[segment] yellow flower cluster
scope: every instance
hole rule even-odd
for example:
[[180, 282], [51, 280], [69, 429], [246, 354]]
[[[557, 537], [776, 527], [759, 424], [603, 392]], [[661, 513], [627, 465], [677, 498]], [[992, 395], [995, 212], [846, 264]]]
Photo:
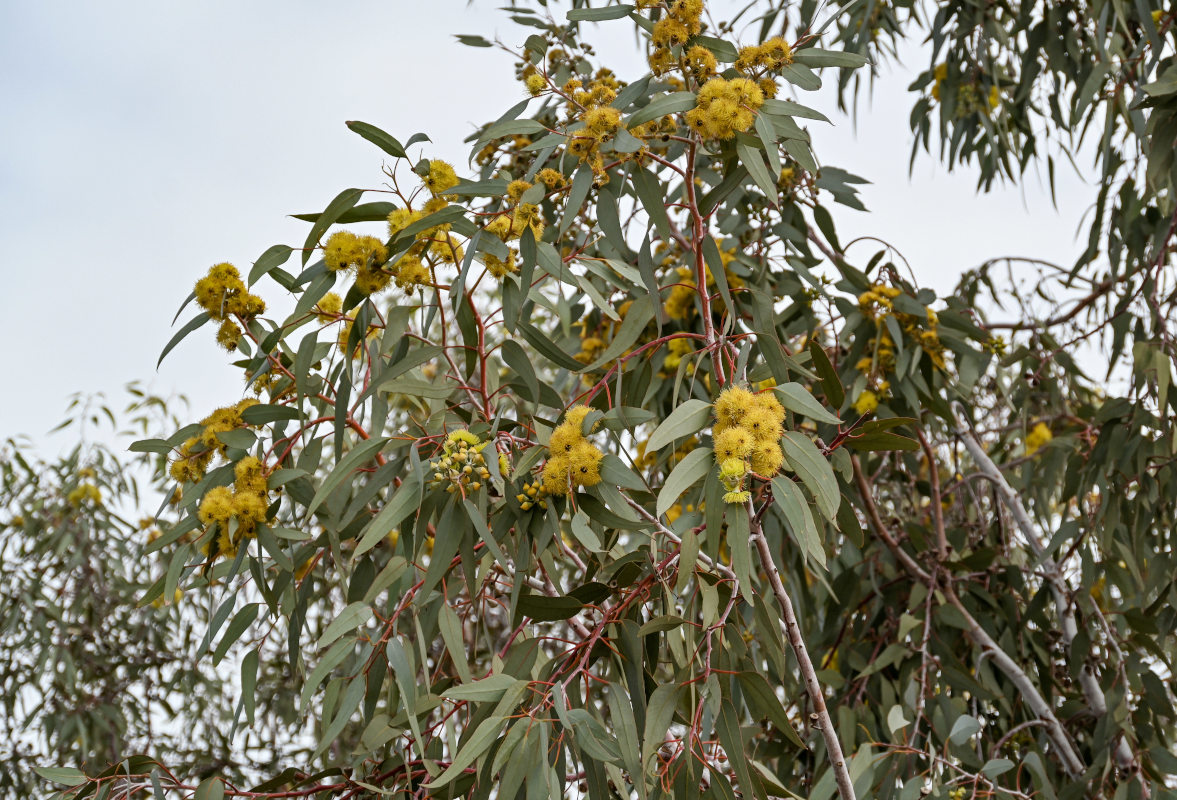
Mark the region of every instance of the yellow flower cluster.
[[753, 73], [759, 71], [777, 71], [793, 62], [793, 54], [791, 45], [779, 36], [770, 39], [758, 45], [752, 45], [741, 48], [734, 66], [737, 70], [747, 73]]
[[430, 159], [428, 173], [421, 179], [425, 185], [435, 197], [443, 197], [445, 192], [457, 185], [460, 181], [453, 166], [448, 162], [438, 159]]
[[337, 293], [329, 292], [316, 304], [316, 314], [320, 322], [327, 324], [337, 321], [342, 312], [342, 299]]
[[543, 490], [550, 495], [567, 495], [578, 487], [595, 485], [601, 481], [599, 469], [603, 455], [602, 451], [586, 439], [582, 430], [582, 424], [591, 410], [587, 405], [573, 406], [566, 412], [564, 421], [554, 430], [549, 441], [549, 458], [543, 469]]
[[96, 506], [102, 505], [102, 497], [101, 492], [95, 484], [87, 482], [76, 487], [67, 494], [67, 502], [74, 507], [78, 507], [87, 502], [91, 502]]
[[265, 312], [266, 305], [261, 298], [248, 292], [237, 269], [231, 263], [222, 263], [212, 266], [207, 275], [196, 282], [194, 292], [196, 301], [208, 314], [211, 318], [222, 322], [216, 337], [218, 343], [227, 350], [234, 351], [243, 330], [229, 317], [234, 316], [248, 320]]
[[[467, 430], [461, 429], [447, 435], [443, 445], [443, 451], [439, 458], [431, 461], [430, 467], [434, 472], [430, 483], [435, 489], [445, 485], [446, 491], [452, 493], [461, 491], [464, 496], [466, 490], [477, 491], [490, 476], [483, 451], [490, 443], [482, 441], [479, 437]], [[504, 478], [509, 475], [509, 463], [505, 455], [500, 452], [498, 459], [500, 472]]]
[[853, 403], [853, 407], [858, 414], [862, 416], [872, 413], [877, 410], [880, 400], [878, 393], [874, 390], [864, 389], [859, 395]]
[[902, 294], [902, 289], [885, 285], [874, 285], [871, 289], [859, 295], [857, 304], [864, 315], [871, 319], [877, 319], [891, 312], [894, 298]]
[[169, 472], [172, 478], [180, 482], [197, 482], [203, 478], [209, 464], [216, 455], [225, 453], [225, 445], [217, 437], [217, 433], [223, 433], [246, 426], [240, 414], [245, 409], [258, 403], [255, 399], [247, 398], [234, 405], [217, 409], [199, 422], [203, 427], [201, 433], [185, 441], [181, 447], [177, 457], [170, 466]]
[[687, 113], [687, 121], [693, 130], [707, 138], [730, 139], [738, 132], [748, 131], [754, 123], [756, 111], [762, 106], [765, 98], [762, 88], [753, 80], [746, 78], [737, 78], [730, 80], [720, 77], [716, 77], [707, 82], [699, 91], [695, 108]]
[[1043, 422], [1038, 422], [1026, 437], [1025, 442], [1025, 452], [1027, 456], [1034, 456], [1039, 450], [1053, 439], [1053, 435], [1051, 429]]
[[677, 370], [683, 359], [688, 357], [695, 352], [695, 341], [689, 338], [681, 337], [670, 340], [667, 345], [668, 353], [663, 362], [663, 370], [668, 372]]
[[536, 176], [537, 182], [542, 183], [550, 190], [554, 190], [564, 187], [567, 182], [565, 176], [560, 172], [552, 168], [545, 168], [540, 170]]
[[[505, 242], [513, 241], [521, 237], [526, 229], [530, 229], [536, 241], [541, 240], [545, 227], [542, 215], [538, 206], [531, 203], [519, 203], [512, 211], [497, 216], [486, 225], [485, 230]], [[505, 263], [514, 261], [515, 254], [513, 250]], [[488, 270], [492, 268], [488, 265]]]
[[537, 96], [544, 92], [548, 85], [545, 77], [538, 72], [533, 72], [525, 77], [525, 85], [527, 90], [532, 97]]
[[327, 268], [331, 271], [355, 271], [355, 288], [366, 295], [375, 294], [388, 288], [394, 275], [384, 268], [388, 258], [387, 246], [374, 236], [359, 236], [349, 231], [338, 231], [329, 238], [324, 248], [324, 258]]
[[[264, 523], [268, 516], [267, 478], [264, 465], [256, 457], [248, 456], [237, 463], [234, 470], [235, 480], [233, 487], [219, 486], [212, 489], [202, 499], [197, 516], [207, 530], [216, 525], [218, 535], [205, 544], [204, 552], [215, 557], [234, 558], [241, 542], [246, 538], [256, 537], [257, 526]], [[236, 519], [236, 528], [230, 523]]]
[[741, 503], [749, 499], [750, 493], [744, 489], [744, 479], [750, 472], [762, 478], [770, 478], [779, 472], [784, 462], [784, 455], [780, 445], [785, 415], [784, 409], [771, 390], [755, 394], [741, 387], [731, 386], [721, 392], [715, 403], [716, 422], [713, 428], [714, 451], [719, 470], [720, 479], [727, 491], [723, 501], [730, 503]]
[[666, 15], [656, 22], [651, 33], [651, 40], [657, 50], [665, 50], [683, 45], [691, 37], [699, 34], [702, 29], [701, 17], [704, 5], [703, 0], [669, 0], [666, 9]]

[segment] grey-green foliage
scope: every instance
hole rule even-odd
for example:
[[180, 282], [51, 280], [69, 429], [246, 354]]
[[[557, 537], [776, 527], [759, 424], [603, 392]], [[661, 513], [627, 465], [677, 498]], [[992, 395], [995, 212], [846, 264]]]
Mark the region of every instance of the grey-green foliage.
[[[202, 309], [172, 343], [216, 320], [254, 394], [175, 430], [135, 446], [164, 460], [180, 494], [137, 577], [148, 602], [182, 588], [198, 634], [189, 652], [194, 676], [233, 675], [226, 685], [171, 684], [195, 702], [226, 697], [226, 727], [205, 733], [211, 767], [156, 747], [116, 767], [45, 773], [74, 797], [134, 785], [172, 796], [256, 796], [685, 797], [1168, 797], [1173, 783], [1174, 524], [1172, 180], [1164, 161], [1174, 20], [1154, 3], [752, 3], [742, 25], [694, 30], [691, 2], [510, 9], [527, 33], [515, 72], [536, 91], [470, 136], [472, 166], [453, 175], [420, 134], [402, 141], [362, 121], [348, 124], [388, 159], [388, 191], [345, 189], [316, 214], [300, 259], [278, 244], [240, 274], [214, 268], [192, 296]], [[824, 161], [821, 116], [804, 99], [825, 80], [854, 81], [890, 40], [931, 34], [932, 66], [915, 88], [917, 147], [938, 130], [947, 163], [977, 163], [982, 181], [1020, 179], [1031, 158], [1073, 151], [1088, 119], [1107, 125], [1101, 151], [1094, 244], [1075, 268], [1029, 261], [1035, 295], [1018, 297], [1000, 271], [1017, 259], [980, 265], [946, 298], [910, 283], [885, 248], [869, 254], [830, 209], [859, 208], [858, 177]], [[652, 72], [615, 77], [585, 43], [594, 20], [610, 35], [637, 31]], [[766, 444], [784, 467], [721, 433], [750, 408], [779, 408], [785, 430]], [[285, 320], [248, 307], [248, 295], [287, 290], [297, 299]], [[389, 219], [388, 235], [364, 241], [350, 225]], [[1119, 65], [1104, 84], [1083, 72], [1104, 57]], [[177, 725], [203, 716], [177, 708]]]

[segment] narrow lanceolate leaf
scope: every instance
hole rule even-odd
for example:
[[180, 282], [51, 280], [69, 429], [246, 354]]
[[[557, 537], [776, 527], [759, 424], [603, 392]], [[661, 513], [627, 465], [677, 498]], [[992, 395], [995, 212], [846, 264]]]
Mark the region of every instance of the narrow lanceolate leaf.
[[346, 122], [348, 128], [370, 142], [374, 144], [395, 158], [408, 158], [404, 146], [394, 137], [373, 125], [360, 121], [350, 121]]
[[830, 51], [817, 48], [807, 48], [794, 52], [794, 63], [801, 64], [811, 67], [824, 67], [829, 66], [845, 68], [857, 68], [869, 63], [868, 58], [860, 54], [842, 51]]
[[687, 490], [704, 478], [713, 465], [713, 452], [711, 448], [699, 447], [687, 454], [675, 467], [666, 480], [658, 496], [655, 513], [660, 516], [670, 509]]
[[157, 361], [157, 368], [170, 351], [176, 347], [187, 335], [204, 325], [211, 318], [207, 312], [202, 312], [191, 320], [179, 331], [172, 338], [163, 349]]
[[826, 563], [820, 536], [817, 530], [803, 493], [792, 481], [784, 477], [777, 477], [772, 480], [774, 500], [784, 517], [788, 528], [795, 541], [809, 557], [813, 558], [818, 564], [824, 567]]
[[302, 264], [306, 265], [324, 233], [348, 210], [355, 205], [363, 194], [363, 190], [351, 188], [343, 191], [333, 199], [312, 226], [305, 243], [302, 259]]
[[369, 621], [373, 615], [373, 610], [364, 602], [355, 602], [348, 605], [326, 628], [316, 645], [320, 649], [329, 645], [345, 634], [359, 627]]
[[479, 702], [496, 702], [501, 699], [506, 692], [520, 682], [518, 678], [502, 673], [497, 673], [481, 680], [452, 687], [441, 694], [443, 698], [455, 700], [465, 700]]
[[819, 511], [829, 520], [834, 521], [841, 502], [841, 497], [836, 477], [831, 465], [807, 436], [797, 431], [789, 431], [784, 434], [782, 445], [789, 465], [801, 479], [816, 499]]
[[213, 662], [214, 666], [220, 662], [226, 654], [231, 646], [235, 643], [256, 618], [260, 606], [256, 603], [250, 603], [237, 612], [218, 645], [213, 655]]
[[439, 788], [446, 785], [464, 772], [466, 768], [470, 766], [498, 740], [504, 720], [502, 717], [490, 717], [483, 721], [459, 750], [453, 761], [440, 776], [425, 785], [425, 788]]
[[761, 150], [741, 141], [737, 146], [740, 159], [758, 186], [772, 204], [776, 205], [779, 194], [777, 183], [777, 176], [772, 174], [766, 165]]
[[599, 8], [584, 8], [567, 11], [567, 20], [572, 21], [605, 21], [623, 18], [634, 10], [634, 5], [620, 4]]
[[691, 398], [674, 409], [650, 436], [646, 446], [646, 453], [652, 453], [678, 439], [683, 439], [696, 433], [704, 427], [710, 420], [712, 405], [700, 399]]
[[641, 757], [644, 770], [648, 767], [652, 758], [665, 741], [665, 736], [670, 727], [677, 705], [680, 688], [675, 682], [658, 686], [650, 697], [647, 706], [645, 729], [643, 735]]
[[262, 277], [275, 268], [285, 263], [294, 250], [288, 245], [274, 245], [269, 248], [260, 256], [251, 269], [248, 278], [248, 282], [251, 287]]
[[840, 424], [840, 419], [825, 408], [801, 383], [789, 382], [773, 388], [783, 406], [794, 413], [803, 415], [818, 422], [833, 424]]
[[359, 444], [339, 461], [317, 491], [307, 509], [308, 518], [317, 509], [331, 492], [351, 476], [353, 471], [373, 458], [388, 441], [388, 438], [374, 438], [363, 441]]
[[644, 107], [635, 112], [625, 123], [627, 128], [674, 113], [686, 111], [696, 107], [696, 96], [691, 92], [672, 92], [653, 99]]

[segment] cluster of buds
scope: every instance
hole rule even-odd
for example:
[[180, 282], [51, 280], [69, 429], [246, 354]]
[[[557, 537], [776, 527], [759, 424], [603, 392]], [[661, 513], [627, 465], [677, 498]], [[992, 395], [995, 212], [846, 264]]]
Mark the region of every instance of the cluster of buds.
[[526, 482], [522, 485], [520, 493], [516, 495], [516, 499], [520, 502], [520, 508], [526, 512], [538, 506], [541, 510], [546, 510], [548, 506], [546, 499], [548, 494], [543, 485], [542, 480], [538, 479], [533, 482]]
[[[433, 472], [431, 487], [438, 488], [444, 485], [447, 492], [477, 492], [489, 477], [490, 473], [486, 465], [486, 458], [482, 451], [491, 442], [484, 442], [468, 430], [461, 429], [447, 435], [440, 457], [430, 462], [430, 467]], [[500, 454], [499, 458], [500, 470], [506, 475], [506, 458]]]

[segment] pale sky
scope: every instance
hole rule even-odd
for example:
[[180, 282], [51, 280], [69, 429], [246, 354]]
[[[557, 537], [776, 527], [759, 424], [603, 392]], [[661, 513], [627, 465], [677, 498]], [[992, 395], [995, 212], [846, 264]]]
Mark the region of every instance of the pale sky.
[[[244, 272], [273, 243], [301, 245], [308, 226], [285, 215], [320, 210], [343, 187], [379, 187], [383, 153], [345, 128], [344, 120], [366, 120], [402, 139], [422, 130], [435, 142], [412, 153], [466, 163], [465, 136], [524, 96], [505, 53], [461, 46], [451, 34], [476, 33], [520, 46], [530, 31], [514, 24], [491, 2], [456, 0], [337, 0], [333, 2], [110, 0], [72, 3], [6, 0], [0, 4], [0, 239], [6, 246], [0, 325], [6, 391], [0, 392], [0, 439], [27, 433], [52, 452], [70, 443], [69, 433], [47, 438], [73, 392], [105, 392], [114, 405], [123, 405], [122, 385], [135, 379], [162, 395], [187, 394], [196, 418], [241, 396], [244, 383], [206, 329], [192, 335], [156, 369], [158, 354], [174, 333], [170, 320], [193, 284], [214, 262], [232, 261]], [[910, 260], [921, 283], [945, 294], [962, 270], [995, 256], [1016, 254], [1069, 262], [1078, 250], [1074, 234], [1093, 193], [1061, 166], [1058, 212], [1041, 181], [978, 196], [972, 171], [950, 174], [925, 155], [908, 178], [910, 96], [905, 88], [926, 63], [914, 62], [882, 75], [872, 104], [862, 106], [857, 124], [836, 115], [830, 91], [797, 98], [826, 111], [836, 125], [811, 124], [818, 159], [870, 179], [861, 195], [871, 214], [846, 211], [838, 216], [840, 238], [874, 235], [894, 243]], [[588, 36], [624, 80], [633, 77], [640, 63], [625, 21], [598, 25]], [[260, 294], [271, 298], [282, 290], [263, 280]]]

